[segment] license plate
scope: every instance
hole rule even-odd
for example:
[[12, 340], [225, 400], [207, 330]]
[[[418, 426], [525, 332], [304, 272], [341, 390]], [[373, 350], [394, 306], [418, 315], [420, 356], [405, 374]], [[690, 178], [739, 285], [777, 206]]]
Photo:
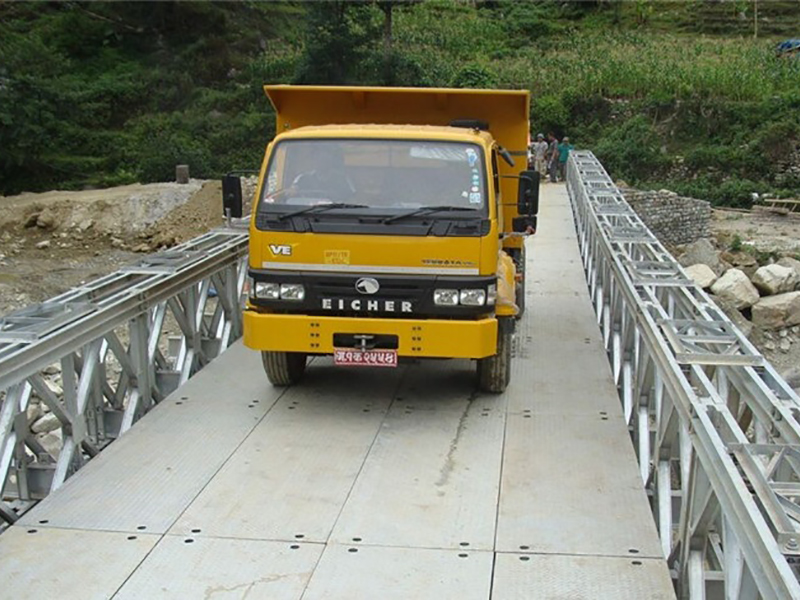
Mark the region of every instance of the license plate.
[[374, 349], [370, 350], [347, 349], [334, 349], [334, 361], [336, 365], [343, 366], [363, 366], [386, 367], [397, 367], [397, 350], [391, 350]]

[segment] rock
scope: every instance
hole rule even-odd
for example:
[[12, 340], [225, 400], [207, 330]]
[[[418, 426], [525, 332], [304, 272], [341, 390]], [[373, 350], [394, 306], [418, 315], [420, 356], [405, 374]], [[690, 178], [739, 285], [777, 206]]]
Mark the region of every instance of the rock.
[[61, 385], [54, 379], [45, 379], [46, 384], [50, 389], [56, 397], [61, 397], [63, 394], [63, 389]]
[[45, 249], [50, 247], [51, 245], [51, 241], [49, 240], [44, 240], [36, 244], [36, 248], [39, 249]]
[[777, 264], [781, 266], [790, 268], [794, 270], [800, 280], [800, 261], [790, 257], [783, 257], [778, 260]]
[[768, 329], [778, 329], [794, 325], [800, 324], [800, 291], [795, 291], [762, 298], [753, 306], [752, 313], [754, 325], [755, 324]]
[[751, 255], [744, 251], [733, 252], [727, 251], [720, 254], [720, 259], [731, 266], [739, 269], [750, 277], [753, 275], [759, 266], [757, 260]]
[[41, 213], [35, 212], [28, 216], [24, 224], [24, 228], [31, 228], [36, 226], [39, 217]]
[[85, 232], [92, 228], [95, 222], [91, 219], [87, 219], [83, 221], [78, 225], [78, 229], [82, 232]]
[[27, 422], [29, 427], [43, 415], [43, 412], [39, 403], [30, 402], [26, 410], [26, 414]]
[[785, 380], [790, 387], [795, 388], [800, 387], [800, 367], [795, 366], [788, 369], [782, 373], [781, 372], [781, 377]]
[[43, 369], [42, 372], [45, 375], [53, 375], [60, 374], [62, 370], [60, 364], [56, 363], [48, 366]]
[[776, 345], [771, 341], [767, 341], [763, 343], [763, 347], [764, 349], [769, 351], [773, 351], [776, 349]]
[[722, 274], [723, 268], [717, 251], [709, 239], [705, 238], [701, 238], [694, 242], [685, 246], [683, 253], [679, 258], [679, 261], [682, 266], [686, 267], [698, 264], [703, 264], [709, 267], [718, 275]]
[[789, 351], [791, 347], [791, 343], [789, 339], [785, 338], [780, 341], [779, 347], [782, 352], [787, 352]]
[[753, 329], [753, 324], [745, 318], [743, 314], [739, 310], [735, 308], [733, 304], [723, 299], [712, 294], [710, 297], [714, 302], [728, 317], [732, 321], [745, 337], [750, 337]]
[[788, 333], [788, 330], [786, 329], [782, 329], [778, 332], [780, 338], [784, 338], [787, 337]]
[[711, 286], [712, 292], [726, 301], [731, 303], [736, 309], [741, 310], [752, 306], [759, 301], [759, 295], [757, 290], [750, 281], [748, 277], [740, 269], [730, 269]]
[[718, 278], [712, 269], [707, 265], [700, 263], [690, 266], [685, 269], [687, 274], [695, 283], [699, 287], [703, 289], [708, 289]]
[[783, 266], [776, 264], [762, 266], [758, 268], [752, 278], [752, 283], [762, 292], [766, 295], [773, 295], [793, 291], [800, 282], [800, 276], [792, 268]]
[[47, 433], [36, 435], [37, 442], [38, 441], [53, 459], [57, 458], [63, 446], [63, 442], [60, 430]]
[[47, 413], [34, 422], [30, 429], [35, 433], [47, 433], [60, 428], [61, 424], [55, 414], [51, 413]]
[[42, 229], [47, 230], [55, 228], [57, 220], [55, 213], [51, 209], [46, 209], [39, 214], [36, 222], [36, 226]]

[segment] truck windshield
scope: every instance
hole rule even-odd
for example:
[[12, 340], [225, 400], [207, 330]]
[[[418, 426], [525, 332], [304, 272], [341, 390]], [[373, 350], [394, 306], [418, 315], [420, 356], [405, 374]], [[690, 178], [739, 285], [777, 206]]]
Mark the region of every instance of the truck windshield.
[[384, 213], [405, 213], [418, 208], [443, 206], [467, 209], [463, 212], [468, 215], [486, 207], [486, 185], [484, 157], [481, 147], [474, 144], [453, 142], [371, 139], [310, 139], [306, 140], [286, 140], [278, 143], [271, 156], [261, 197], [260, 211], [283, 205], [287, 208], [342, 203], [344, 208], [359, 204], [369, 210], [387, 209]]

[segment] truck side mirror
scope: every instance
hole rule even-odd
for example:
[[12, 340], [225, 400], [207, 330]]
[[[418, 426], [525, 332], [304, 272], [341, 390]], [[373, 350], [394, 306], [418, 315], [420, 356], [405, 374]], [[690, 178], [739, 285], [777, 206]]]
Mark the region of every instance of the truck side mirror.
[[241, 218], [243, 209], [242, 194], [241, 178], [234, 175], [225, 175], [222, 179], [223, 216], [234, 218]]
[[538, 214], [539, 204], [539, 173], [535, 171], [528, 170], [520, 172], [518, 192], [518, 214], [532, 216]]

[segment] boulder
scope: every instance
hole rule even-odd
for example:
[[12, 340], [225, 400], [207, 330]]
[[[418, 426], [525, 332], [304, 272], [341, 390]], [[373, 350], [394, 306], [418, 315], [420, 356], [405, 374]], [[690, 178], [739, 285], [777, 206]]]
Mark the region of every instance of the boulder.
[[50, 412], [36, 420], [31, 427], [31, 430], [35, 433], [47, 433], [60, 428], [61, 424], [56, 415]]
[[792, 268], [775, 264], [762, 266], [758, 268], [752, 278], [752, 283], [765, 295], [773, 295], [793, 291], [800, 282], [800, 276]]
[[685, 270], [687, 274], [694, 282], [697, 286], [703, 289], [708, 289], [718, 278], [714, 271], [709, 266], [699, 263], [688, 267]]
[[800, 281], [800, 261], [790, 257], [783, 257], [778, 260], [777, 264], [781, 266], [790, 268], [794, 270]]
[[739, 310], [735, 308], [733, 304], [711, 293], [710, 298], [728, 317], [736, 326], [744, 336], [749, 338], [753, 329], [753, 325]]
[[35, 436], [37, 441], [42, 445], [45, 450], [53, 459], [57, 459], [63, 445], [63, 441], [61, 431], [57, 430], [50, 433], [39, 434]]
[[730, 252], [732, 251], [728, 251], [721, 253], [720, 260], [727, 264], [744, 272], [748, 277], [752, 277], [759, 266], [757, 260], [749, 253], [742, 251]]
[[759, 293], [744, 272], [738, 269], [728, 269], [711, 287], [711, 291], [725, 301], [730, 303], [738, 310], [749, 308], [759, 301]]
[[30, 402], [26, 409], [26, 414], [27, 422], [29, 427], [36, 421], [44, 414], [41, 408], [40, 404], [36, 403]]
[[42, 229], [49, 230], [55, 228], [57, 221], [57, 217], [55, 213], [47, 207], [46, 209], [37, 216], [36, 226]]
[[724, 269], [722, 265], [717, 251], [711, 241], [706, 238], [701, 238], [694, 242], [685, 246], [683, 252], [679, 258], [679, 261], [682, 266], [687, 267], [698, 264], [704, 264], [711, 268], [717, 275], [721, 275]]
[[800, 387], [800, 367], [794, 366], [796, 367], [791, 367], [784, 371], [781, 376], [787, 383], [790, 387], [795, 388]]
[[794, 291], [763, 298], [754, 305], [752, 311], [753, 323], [767, 329], [779, 329], [790, 326], [800, 324], [800, 291]]

